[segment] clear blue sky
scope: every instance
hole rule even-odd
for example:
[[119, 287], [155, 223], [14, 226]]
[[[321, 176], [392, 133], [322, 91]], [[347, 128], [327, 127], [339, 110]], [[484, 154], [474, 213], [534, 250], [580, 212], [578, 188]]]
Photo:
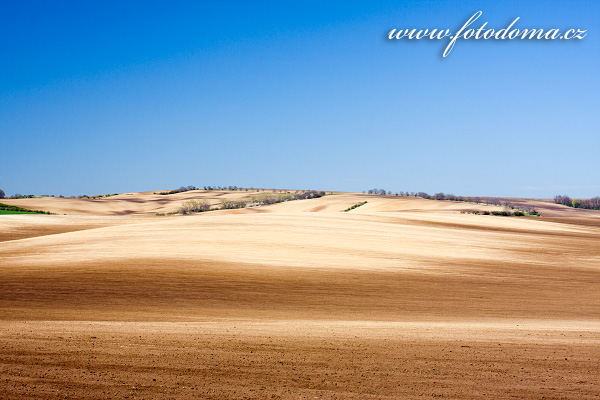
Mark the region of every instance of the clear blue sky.
[[[308, 1], [50, 1], [0, 0], [0, 187], [8, 194], [94, 194], [176, 188], [182, 185], [221, 185], [359, 191], [375, 187], [396, 191], [441, 191], [454, 194], [539, 197], [562, 194], [580, 197], [600, 196], [600, 1], [340, 1], [336, 2]], [[478, 10], [484, 11], [476, 26], [487, 20], [489, 28], [501, 29], [520, 16], [517, 28], [577, 28], [589, 31], [584, 40], [459, 41], [447, 59], [441, 56], [448, 40], [389, 41], [384, 38], [391, 28], [448, 28], [455, 31]]]

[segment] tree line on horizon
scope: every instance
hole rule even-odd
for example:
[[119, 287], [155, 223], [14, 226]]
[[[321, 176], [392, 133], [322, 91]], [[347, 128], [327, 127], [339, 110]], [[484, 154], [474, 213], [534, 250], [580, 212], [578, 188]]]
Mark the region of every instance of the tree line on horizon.
[[[169, 191], [155, 193], [153, 194], [167, 195], [185, 192], [195, 190], [203, 190], [208, 191], [219, 190], [223, 191], [227, 190], [232, 191], [259, 192], [286, 193], [300, 194], [308, 192], [317, 192], [311, 189], [295, 190], [291, 191], [286, 189], [274, 189], [256, 188], [252, 187], [246, 188], [235, 186], [204, 186], [202, 188], [191, 185], [187, 186], [182, 186], [178, 189], [174, 189]], [[37, 196], [32, 194], [24, 195], [18, 193], [12, 196], [7, 197], [4, 191], [0, 188], [0, 199], [20, 199], [42, 197], [58, 197], [63, 198], [66, 197], [62, 195], [58, 196], [45, 194]], [[85, 194], [76, 196], [66, 196], [70, 198], [78, 198], [95, 199], [114, 196], [118, 195], [118, 193], [112, 193], [114, 194], [98, 195], [89, 195]], [[323, 190], [318, 193], [325, 193]]]
[[577, 208], [596, 210], [600, 210], [600, 197], [598, 196], [588, 199], [573, 199], [566, 195], [556, 195], [554, 198], [554, 202], [557, 204], [565, 205], [570, 207]]
[[[411, 196], [434, 200], [466, 201], [467, 202], [480, 203], [484, 202], [489, 205], [503, 205], [503, 202], [499, 198], [489, 197], [472, 197], [458, 196], [441, 192], [430, 195], [425, 192], [404, 192], [402, 191], [394, 193], [390, 191], [375, 188], [362, 192], [365, 193], [379, 195]], [[573, 199], [566, 195], [556, 195], [553, 200], [557, 204], [565, 205], [569, 207], [596, 210], [600, 210], [600, 196], [587, 199]]]
[[[220, 204], [218, 208], [212, 208], [209, 201], [205, 199], [192, 199], [184, 202], [178, 211], [169, 214], [181, 213], [179, 214], [185, 214], [197, 213], [215, 210], [234, 209], [254, 207], [264, 205], [269, 205], [287, 201], [307, 199], [317, 198], [327, 195], [324, 191], [317, 191], [311, 190], [293, 194], [288, 192], [284, 193], [260, 193], [251, 195], [249, 199], [239, 199], [235, 200], [229, 199], [221, 199]], [[155, 215], [167, 215], [159, 213]]]
[[[191, 185], [187, 186], [182, 186], [178, 189], [171, 190], [166, 192], [160, 192], [154, 194], [167, 195], [185, 192], [194, 190], [198, 190], [213, 191], [217, 190], [226, 191], [224, 190], [233, 191], [243, 191], [260, 192], [271, 191], [274, 193], [291, 193], [291, 191], [286, 189], [271, 189], [257, 188], [251, 187], [247, 188], [235, 186], [203, 186], [202, 188]], [[294, 193], [297, 194], [308, 192], [316, 192], [311, 189], [306, 189], [304, 190], [295, 190]]]

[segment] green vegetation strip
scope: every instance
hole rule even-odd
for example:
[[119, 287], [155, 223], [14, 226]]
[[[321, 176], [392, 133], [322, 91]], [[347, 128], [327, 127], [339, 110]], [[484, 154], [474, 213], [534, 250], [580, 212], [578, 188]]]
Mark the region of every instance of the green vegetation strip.
[[16, 206], [9, 205], [2, 203], [0, 203], [0, 214], [4, 215], [7, 214], [49, 214], [47, 215], [54, 214], [54, 213], [38, 210], [31, 210]]
[[340, 212], [348, 212], [354, 209], [364, 205], [368, 202], [366, 201], [358, 203], [357, 203], [350, 207]]

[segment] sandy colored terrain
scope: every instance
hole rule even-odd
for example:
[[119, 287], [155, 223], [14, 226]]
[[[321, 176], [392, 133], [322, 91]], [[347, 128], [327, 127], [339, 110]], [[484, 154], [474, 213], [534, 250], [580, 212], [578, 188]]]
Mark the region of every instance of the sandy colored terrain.
[[248, 198], [257, 192], [236, 192], [194, 190], [185, 192], [168, 195], [153, 194], [162, 191], [152, 192], [127, 193], [114, 196], [99, 198], [66, 198], [48, 197], [17, 199], [2, 199], [1, 203], [18, 206], [32, 210], [41, 210], [59, 214], [97, 216], [120, 216], [143, 215], [154, 215], [158, 213], [176, 212], [184, 201], [192, 199], [207, 199], [213, 206], [217, 206], [222, 198], [235, 199]]
[[[465, 214], [460, 211], [498, 209], [491, 206], [419, 199], [342, 194], [240, 210], [217, 211], [190, 216], [154, 217], [154, 213], [175, 208], [186, 198], [246, 196], [246, 192], [200, 192], [163, 196], [143, 193], [93, 200], [48, 198], [11, 200], [15, 205], [77, 215], [0, 215], [0, 398], [208, 398], [312, 399], [513, 398], [600, 399], [600, 213], [551, 205], [552, 214], [542, 218], [513, 218]], [[366, 199], [369, 203], [345, 214], [340, 211]]]

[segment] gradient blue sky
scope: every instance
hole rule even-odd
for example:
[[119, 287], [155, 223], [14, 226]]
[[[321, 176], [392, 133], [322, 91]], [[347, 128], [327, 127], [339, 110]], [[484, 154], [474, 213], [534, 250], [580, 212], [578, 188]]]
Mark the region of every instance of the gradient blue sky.
[[[0, 1], [0, 9], [0, 187], [8, 194], [94, 194], [176, 188], [182, 185], [225, 185], [358, 191], [376, 187], [394, 191], [420, 191], [475, 195], [540, 197], [564, 194], [579, 197], [600, 196], [600, 1], [338, 1], [238, 1]], [[448, 40], [389, 41], [384, 38], [391, 28], [448, 28], [455, 31], [478, 10], [484, 11], [476, 26], [487, 20], [490, 28], [500, 29], [519, 16], [518, 28], [579, 28], [589, 31], [584, 40], [459, 41], [447, 59], [441, 56]]]

